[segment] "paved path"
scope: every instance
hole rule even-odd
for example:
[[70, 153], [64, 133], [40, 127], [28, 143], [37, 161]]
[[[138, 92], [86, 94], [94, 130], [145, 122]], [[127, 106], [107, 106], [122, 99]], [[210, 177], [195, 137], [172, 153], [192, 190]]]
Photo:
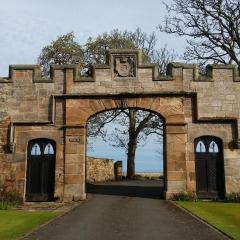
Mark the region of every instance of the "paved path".
[[150, 181], [146, 182], [136, 181], [126, 182], [111, 183], [100, 185], [93, 185], [88, 188], [90, 194], [89, 199], [84, 203], [67, 214], [59, 218], [23, 239], [46, 240], [139, 240], [176, 240], [206, 240], [204, 239], [218, 240], [227, 239], [222, 235], [213, 230], [178, 208], [171, 204], [170, 202], [159, 199], [161, 195], [161, 188], [158, 181]]

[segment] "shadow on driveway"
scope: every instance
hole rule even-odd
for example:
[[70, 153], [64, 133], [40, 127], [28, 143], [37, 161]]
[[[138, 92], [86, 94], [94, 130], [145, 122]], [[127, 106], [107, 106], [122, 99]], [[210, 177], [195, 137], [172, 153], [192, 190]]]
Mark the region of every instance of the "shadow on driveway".
[[133, 197], [144, 198], [159, 199], [163, 199], [163, 194], [164, 190], [163, 183], [161, 180], [152, 180], [140, 181], [134, 180], [130, 181], [126, 181], [121, 181], [115, 182], [101, 183], [87, 184], [87, 193], [95, 194], [108, 195], [122, 196]]

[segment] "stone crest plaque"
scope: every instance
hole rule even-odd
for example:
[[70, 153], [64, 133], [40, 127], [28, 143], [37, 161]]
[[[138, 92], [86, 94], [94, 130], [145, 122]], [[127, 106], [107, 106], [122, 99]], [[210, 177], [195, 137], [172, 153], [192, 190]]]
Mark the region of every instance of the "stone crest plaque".
[[123, 55], [121, 56], [115, 56], [113, 57], [114, 63], [114, 77], [117, 78], [135, 78], [136, 76], [136, 55]]

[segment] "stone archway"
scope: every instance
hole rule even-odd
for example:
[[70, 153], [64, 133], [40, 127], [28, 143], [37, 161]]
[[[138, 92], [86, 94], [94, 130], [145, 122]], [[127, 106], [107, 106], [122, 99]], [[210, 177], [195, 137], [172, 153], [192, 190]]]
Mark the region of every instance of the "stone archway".
[[85, 198], [85, 162], [86, 124], [89, 118], [93, 115], [99, 112], [117, 108], [139, 108], [154, 112], [162, 116], [165, 120], [166, 143], [165, 144], [165, 174], [166, 186], [165, 197], [167, 198], [176, 192], [186, 191], [186, 141], [185, 118], [183, 107], [183, 97], [169, 97], [151, 96], [143, 95], [137, 96], [133, 95], [126, 96], [95, 96], [81, 97], [73, 99], [66, 99], [66, 114], [65, 147], [66, 151], [65, 162], [65, 185], [64, 194], [65, 198], [71, 198], [78, 199]]
[[159, 185], [161, 197], [165, 186], [164, 179], [165, 153], [164, 149], [165, 143], [165, 119], [158, 113], [144, 109], [135, 107], [136, 108], [115, 108], [97, 113], [91, 116], [87, 121], [87, 125], [86, 172], [86, 182], [91, 188], [91, 184], [123, 179], [126, 180], [138, 180], [144, 177], [149, 180], [158, 179], [161, 184]]

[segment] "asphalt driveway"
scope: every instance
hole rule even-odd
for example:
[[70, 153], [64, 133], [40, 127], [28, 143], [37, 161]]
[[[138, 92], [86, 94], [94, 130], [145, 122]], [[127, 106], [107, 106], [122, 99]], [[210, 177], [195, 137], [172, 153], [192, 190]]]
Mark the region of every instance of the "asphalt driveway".
[[115, 182], [88, 186], [89, 197], [87, 201], [67, 214], [55, 220], [24, 238], [26, 240], [92, 240], [121, 240], [125, 239], [138, 240], [157, 240], [161, 239], [166, 240], [203, 240], [207, 239], [216, 240], [229, 239], [194, 218], [171, 203], [161, 199], [162, 195], [162, 183], [159, 181], [124, 181], [122, 182]]

